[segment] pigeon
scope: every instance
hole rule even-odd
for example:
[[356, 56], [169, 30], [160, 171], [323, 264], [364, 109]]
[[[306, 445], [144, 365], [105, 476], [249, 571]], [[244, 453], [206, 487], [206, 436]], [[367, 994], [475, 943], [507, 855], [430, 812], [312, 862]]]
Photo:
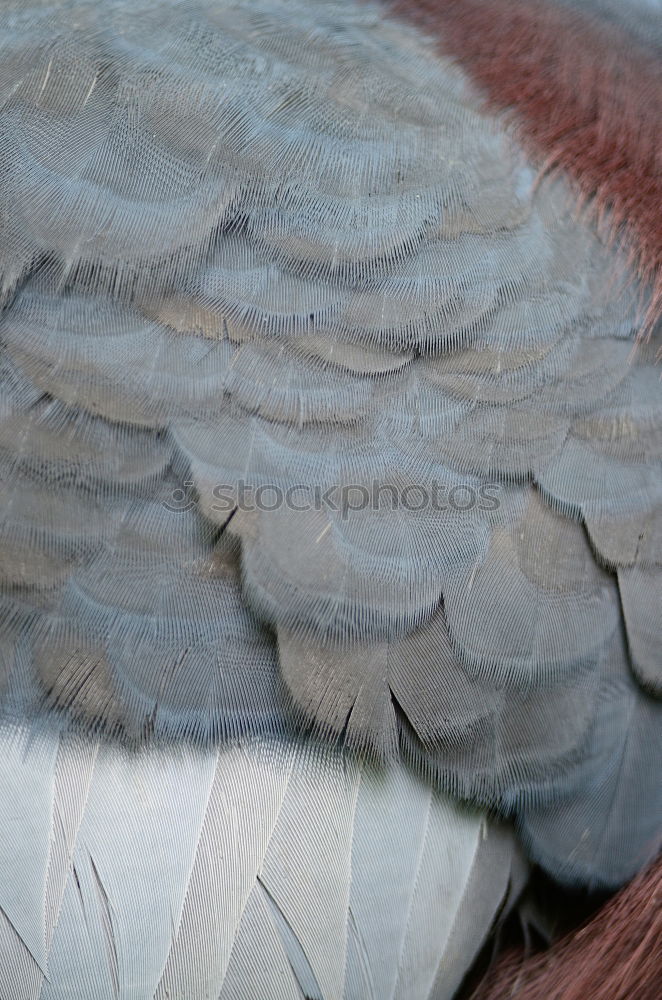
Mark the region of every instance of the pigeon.
[[11, 1000], [420, 1000], [453, 1000], [477, 956], [519, 901], [535, 869], [564, 889], [612, 893], [638, 875], [662, 848], [662, 435], [659, 352], [662, 345], [662, 157], [655, 129], [662, 123], [662, 10], [650, 1], [489, 0], [133, 0], [5, 0], [0, 47], [0, 998]]

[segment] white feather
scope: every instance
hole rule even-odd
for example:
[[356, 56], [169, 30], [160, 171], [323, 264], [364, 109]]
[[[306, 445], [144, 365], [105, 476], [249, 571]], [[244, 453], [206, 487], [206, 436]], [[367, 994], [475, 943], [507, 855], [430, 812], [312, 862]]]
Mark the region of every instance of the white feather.
[[[20, 1000], [147, 1000], [259, 999], [268, 1000], [345, 1000], [450, 997], [457, 984], [457, 967], [468, 967], [508, 893], [508, 874], [519, 869], [514, 836], [489, 825], [484, 817], [440, 795], [399, 764], [380, 774], [333, 751], [281, 741], [204, 752], [190, 748], [147, 748], [131, 754], [117, 744], [44, 734], [40, 729], [4, 727], [0, 732], [0, 823], [3, 877], [0, 897], [0, 996]], [[477, 864], [492, 863], [497, 858], [501, 878], [491, 880], [486, 920], [485, 882], [473, 878]], [[459, 940], [451, 934], [458, 921], [469, 929]]]

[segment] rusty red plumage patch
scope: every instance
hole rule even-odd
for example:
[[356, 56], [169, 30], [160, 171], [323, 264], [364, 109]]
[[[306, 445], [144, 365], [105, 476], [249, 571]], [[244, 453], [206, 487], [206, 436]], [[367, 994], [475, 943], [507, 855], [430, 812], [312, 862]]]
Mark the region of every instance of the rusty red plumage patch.
[[657, 862], [609, 902], [588, 924], [570, 934], [549, 951], [523, 960], [522, 953], [512, 952], [503, 956], [473, 994], [470, 1000], [601, 1000], [658, 1000], [660, 993], [660, 950], [662, 946], [662, 861]]
[[518, 115], [522, 139], [543, 170], [563, 169], [575, 180], [582, 198], [590, 203], [600, 224], [612, 240], [621, 239], [638, 274], [653, 289], [643, 328], [648, 332], [662, 312], [662, 69], [657, 58], [622, 30], [567, 6], [530, 0], [393, 0], [392, 9], [437, 36], [444, 52], [455, 57], [484, 92], [493, 109], [512, 108]]

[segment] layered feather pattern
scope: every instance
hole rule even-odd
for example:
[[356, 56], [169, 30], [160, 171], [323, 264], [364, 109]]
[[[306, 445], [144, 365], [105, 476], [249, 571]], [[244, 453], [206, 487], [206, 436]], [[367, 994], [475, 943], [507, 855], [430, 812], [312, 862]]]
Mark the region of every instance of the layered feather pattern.
[[[509, 125], [483, 108], [482, 96], [432, 39], [370, 5], [343, 1], [75, 3], [8, 3], [0, 51], [1, 358], [0, 685], [5, 715], [18, 724], [34, 718], [57, 739], [98, 738], [126, 780], [113, 739], [147, 755], [146, 744], [193, 745], [210, 755], [194, 779], [205, 782], [242, 740], [300, 736], [337, 745], [385, 771], [384, 781], [407, 782], [396, 761], [403, 757], [436, 787], [515, 818], [531, 855], [563, 880], [612, 887], [631, 876], [660, 849], [662, 790], [655, 776], [662, 746], [660, 630], [662, 473], [656, 331], [632, 353], [651, 291], [585, 221], [563, 176], [541, 181]], [[358, 936], [343, 938], [351, 974], [318, 958], [308, 920], [275, 867], [261, 889], [244, 887], [252, 916], [232, 953], [237, 984], [248, 972], [252, 935], [265, 920], [274, 961], [262, 970], [310, 996], [383, 996], [358, 917], [367, 896], [350, 905]], [[154, 966], [134, 974], [119, 953], [107, 875], [100, 857], [71, 883], [58, 935], [82, 934], [89, 896], [105, 946], [104, 989], [117, 995], [118, 975], [178, 994], [194, 960], [147, 949]], [[378, 967], [394, 997], [411, 956], [403, 949], [400, 965]], [[169, 911], [186, 915], [183, 870], [174, 879]], [[187, 955], [200, 944], [194, 905], [184, 921]], [[80, 947], [73, 936], [52, 945], [55, 963]], [[43, 935], [28, 948], [40, 969], [51, 946]], [[346, 898], [332, 933], [348, 935]], [[369, 858], [347, 891], [362, 893]], [[211, 817], [201, 796], [197, 836]], [[430, 976], [406, 996], [430, 995]], [[85, 823], [103, 823], [88, 801]], [[161, 833], [170, 813], [153, 814]], [[151, 755], [135, 767], [160, 768]]]
[[0, 995], [18, 1000], [69, 1000], [94, 998], [232, 998], [405, 998], [451, 997], [500, 908], [510, 908], [527, 870], [512, 832], [440, 795], [399, 765], [384, 775], [335, 755], [273, 741], [205, 752], [189, 748], [151, 749], [136, 755], [99, 740], [45, 736], [41, 730], [3, 729], [0, 792], [13, 806], [0, 812], [0, 860], [11, 877], [0, 884]]

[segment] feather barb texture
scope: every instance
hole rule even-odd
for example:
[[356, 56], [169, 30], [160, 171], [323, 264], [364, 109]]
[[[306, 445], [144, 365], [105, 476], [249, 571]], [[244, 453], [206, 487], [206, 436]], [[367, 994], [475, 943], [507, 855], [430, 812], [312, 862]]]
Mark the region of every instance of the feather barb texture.
[[522, 137], [544, 170], [564, 169], [576, 182], [583, 201], [591, 204], [600, 223], [614, 240], [623, 238], [632, 263], [652, 291], [643, 328], [648, 333], [662, 313], [662, 152], [658, 138], [662, 127], [662, 68], [658, 54], [618, 27], [562, 4], [525, 0], [395, 0], [392, 8], [439, 38], [444, 53], [454, 56], [484, 92], [492, 109], [514, 109], [521, 126]]

